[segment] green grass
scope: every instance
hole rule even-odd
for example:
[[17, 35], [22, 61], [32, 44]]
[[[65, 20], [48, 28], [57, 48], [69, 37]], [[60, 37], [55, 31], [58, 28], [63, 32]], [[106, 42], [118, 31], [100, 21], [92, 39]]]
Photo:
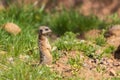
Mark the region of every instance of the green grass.
[[71, 31], [75, 33], [82, 33], [88, 30], [95, 28], [98, 29], [96, 28], [101, 28], [100, 24], [101, 25], [105, 23], [103, 22], [99, 19], [97, 17], [90, 15], [92, 16], [84, 16], [78, 12], [73, 10], [63, 10], [62, 12], [56, 13], [51, 17], [50, 25], [53, 30], [56, 34], [62, 35], [67, 31]]
[[[1, 17], [0, 24], [1, 26], [6, 23], [9, 22], [13, 22], [17, 24], [22, 30], [22, 31], [19, 35], [15, 36], [8, 33], [2, 29], [0, 29], [0, 51], [5, 51], [8, 53], [4, 55], [1, 54], [0, 57], [1, 55], [0, 64], [1, 62], [0, 69], [0, 80], [40, 80], [38, 79], [45, 80], [54, 80], [57, 78], [58, 80], [61, 79], [61, 75], [60, 77], [57, 73], [50, 71], [50, 69], [48, 67], [44, 66], [38, 67], [40, 66], [32, 67], [32, 63], [34, 62], [38, 62], [39, 60], [39, 54], [37, 49], [33, 49], [36, 48], [38, 44], [37, 43], [37, 31], [36, 31], [38, 28], [42, 23], [42, 21], [41, 21], [45, 14], [42, 14], [45, 12], [38, 10], [34, 10], [34, 9], [30, 7], [26, 9], [22, 8], [11, 7], [10, 9], [6, 10], [0, 12], [0, 19]], [[21, 61], [19, 57], [21, 55], [25, 55], [29, 56], [29, 59], [26, 61]], [[14, 60], [14, 63], [10, 63], [8, 59], [10, 58], [11, 56]], [[6, 66], [6, 68], [4, 71], [4, 66]]]
[[9, 65], [8, 70], [6, 70], [0, 74], [1, 76], [0, 80], [40, 80], [40, 79], [44, 80], [48, 80], [49, 78], [49, 80], [58, 79], [58, 80], [62, 78], [59, 74], [58, 76], [55, 72], [50, 71], [50, 69], [48, 67], [44, 66], [34, 67], [25, 63], [24, 63], [20, 61], [16, 61], [15, 64], [13, 64]]
[[112, 46], [109, 46], [104, 49], [102, 50], [104, 51], [100, 51], [102, 52], [97, 54], [96, 51], [97, 51], [103, 47], [105, 47], [105, 45], [108, 45], [106, 42], [105, 38], [104, 38], [102, 33], [99, 37], [100, 38], [97, 38], [91, 42], [88, 41], [88, 42], [84, 40], [80, 40], [76, 38], [76, 34], [75, 34], [71, 32], [66, 32], [65, 34], [55, 41], [54, 46], [58, 47], [57, 48], [57, 50], [71, 51], [72, 50], [82, 51], [83, 52], [85, 56], [87, 56], [91, 58], [96, 58], [100, 59], [105, 55], [109, 55], [116, 49]]
[[[98, 19], [97, 17], [93, 16], [84, 16], [76, 11], [72, 10], [64, 10], [61, 12], [60, 13], [56, 12], [46, 13], [42, 7], [38, 9], [34, 9], [33, 7], [27, 7], [29, 8], [23, 7], [25, 6], [19, 8], [14, 6], [13, 6], [9, 8], [0, 12], [0, 26], [8, 22], [12, 22], [18, 25], [22, 30], [22, 32], [16, 36], [13, 35], [8, 33], [2, 29], [0, 27], [0, 51], [5, 51], [8, 53], [4, 54], [0, 54], [0, 80], [47, 80], [63, 80], [61, 75], [60, 75], [53, 71], [51, 71], [49, 67], [43, 66], [32, 66], [33, 61], [34, 62], [38, 62], [39, 60], [39, 53], [37, 49], [36, 49], [38, 45], [37, 42], [37, 30], [40, 25], [45, 25], [50, 26], [50, 27], [56, 35], [62, 35], [58, 40], [57, 39], [53, 45], [57, 47], [57, 50], [56, 50], [52, 52], [54, 59], [54, 61], [58, 60], [59, 58], [62, 54], [59, 54], [59, 51], [65, 50], [67, 51], [74, 50], [83, 51], [85, 55], [89, 57], [91, 55], [96, 58], [96, 55], [94, 54], [97, 49], [92, 45], [90, 45], [82, 41], [83, 40], [79, 41], [80, 40], [76, 39], [76, 35], [72, 32], [78, 33], [82, 33], [90, 29], [95, 28], [101, 28], [101, 24], [103, 28], [104, 25], [105, 27], [107, 23], [104, 22]], [[72, 59], [71, 57], [69, 64], [74, 65], [80, 64], [81, 66], [81, 61], [79, 57], [75, 58], [77, 59]], [[21, 61], [20, 56], [20, 55], [24, 55], [28, 56], [28, 59], [25, 61]], [[65, 80], [74, 80], [78, 79], [82, 80], [78, 77], [74, 77], [76, 78], [68, 78]], [[102, 37], [101, 41], [98, 41], [97, 39], [97, 43], [100, 44], [104, 42]], [[104, 51], [106, 52], [111, 52], [112, 48], [109, 48]], [[12, 63], [7, 59], [11, 58], [12, 56], [13, 60], [14, 63]]]
[[105, 31], [104, 29], [101, 33], [102, 34], [98, 36], [95, 40], [96, 44], [100, 46], [105, 46], [106, 44], [106, 38], [104, 37]]

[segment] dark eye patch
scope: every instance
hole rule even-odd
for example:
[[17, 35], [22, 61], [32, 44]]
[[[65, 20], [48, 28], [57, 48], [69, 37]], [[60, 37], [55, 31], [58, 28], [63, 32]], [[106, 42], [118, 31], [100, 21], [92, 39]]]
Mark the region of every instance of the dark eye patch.
[[43, 30], [40, 30], [41, 33]]
[[50, 29], [46, 28], [45, 31], [48, 31]]

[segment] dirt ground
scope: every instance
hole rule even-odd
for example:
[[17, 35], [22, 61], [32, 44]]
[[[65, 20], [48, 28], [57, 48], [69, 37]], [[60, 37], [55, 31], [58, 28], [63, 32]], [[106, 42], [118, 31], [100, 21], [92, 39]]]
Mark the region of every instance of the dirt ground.
[[[60, 59], [56, 61], [54, 65], [53, 63], [52, 70], [53, 70], [57, 72], [63, 76], [63, 78], [74, 76], [78, 76], [85, 79], [86, 80], [91, 80], [89, 79], [98, 80], [109, 79], [113, 77], [116, 77], [120, 76], [120, 71], [119, 73], [120, 67], [120, 60], [117, 58], [115, 58], [116, 55], [119, 56], [120, 52], [120, 47], [118, 47], [118, 44], [120, 44], [120, 39], [118, 39], [118, 37], [111, 38], [109, 37], [108, 39], [107, 37], [108, 44], [115, 46], [116, 50], [115, 52], [111, 53], [112, 54], [108, 57], [102, 57], [99, 61], [98, 59], [94, 59], [84, 56], [82, 52], [74, 51], [70, 51], [66, 52], [66, 51], [61, 52], [65, 54], [63, 55], [59, 58]], [[77, 54], [81, 54], [79, 56], [82, 61], [83, 59], [83, 62], [79, 65], [82, 67], [74, 67], [69, 64], [68, 65], [68, 60], [71, 58], [76, 58]], [[96, 30], [89, 30], [91, 31], [87, 31], [89, 32], [85, 34], [88, 35], [86, 36], [92, 35], [93, 39], [94, 38], [99, 35], [98, 32], [100, 33], [100, 31]], [[116, 43], [115, 45], [114, 42], [110, 42], [113, 41], [114, 38]], [[117, 54], [114, 53], [118, 52]], [[89, 35], [87, 34], [89, 33]], [[112, 37], [114, 36], [110, 36]], [[76, 73], [78, 74], [75, 74]]]
[[[56, 71], [63, 76], [63, 78], [74, 76], [78, 76], [85, 79], [86, 80], [92, 79], [97, 80], [101, 80], [107, 78], [105, 79], [117, 76], [119, 76], [120, 74], [118, 74], [118, 70], [120, 70], [120, 64], [119, 60], [114, 59], [112, 55], [110, 58], [106, 57], [103, 57], [100, 61], [97, 59], [85, 58], [86, 57], [81, 54], [80, 53], [80, 58], [83, 59], [84, 57], [84, 60], [82, 64], [81, 63], [82, 67], [80, 68], [75, 68], [73, 67], [69, 64], [67, 64], [69, 58], [71, 57], [75, 57], [76, 55], [76, 51], [72, 51], [68, 53], [70, 54], [69, 55], [65, 55], [63, 56], [54, 64], [52, 69], [55, 71]], [[74, 73], [76, 72], [77, 74]]]

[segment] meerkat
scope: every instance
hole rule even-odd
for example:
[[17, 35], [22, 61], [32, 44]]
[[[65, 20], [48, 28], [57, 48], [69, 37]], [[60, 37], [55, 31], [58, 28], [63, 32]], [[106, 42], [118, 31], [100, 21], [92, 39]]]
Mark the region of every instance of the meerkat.
[[40, 56], [40, 64], [48, 65], [52, 64], [52, 60], [51, 49], [51, 45], [50, 45], [48, 40], [47, 35], [52, 32], [50, 28], [45, 26], [40, 26], [39, 29], [38, 41]]

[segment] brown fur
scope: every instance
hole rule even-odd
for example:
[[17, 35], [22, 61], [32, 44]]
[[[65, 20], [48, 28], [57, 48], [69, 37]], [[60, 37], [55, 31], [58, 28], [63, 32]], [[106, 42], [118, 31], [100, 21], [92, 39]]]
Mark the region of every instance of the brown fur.
[[52, 64], [52, 56], [50, 52], [51, 52], [51, 47], [47, 38], [46, 35], [47, 34], [50, 32], [48, 31], [49, 32], [45, 32], [45, 34], [43, 34], [44, 28], [45, 30], [45, 27], [41, 27], [41, 28], [38, 30], [43, 32], [40, 32], [39, 33], [39, 44], [40, 58], [40, 64], [48, 64], [46, 65]]

